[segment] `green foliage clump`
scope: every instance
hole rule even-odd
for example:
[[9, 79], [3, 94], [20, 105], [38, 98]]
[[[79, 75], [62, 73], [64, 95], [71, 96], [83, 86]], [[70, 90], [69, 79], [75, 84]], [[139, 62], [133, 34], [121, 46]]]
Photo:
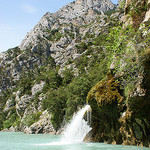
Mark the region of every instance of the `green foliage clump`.
[[87, 39], [88, 38], [93, 38], [91, 39], [95, 38], [95, 34], [92, 34], [88, 32], [86, 32], [85, 37], [84, 35], [83, 40]]
[[23, 121], [22, 124], [28, 126], [29, 127], [34, 123], [38, 121], [42, 113], [43, 112], [36, 112], [38, 113], [33, 113], [31, 116], [31, 114], [26, 116]]
[[52, 30], [48, 30], [44, 31], [47, 32], [49, 34], [46, 38], [50, 41], [56, 41], [60, 40], [61, 36], [62, 38], [63, 36], [60, 32], [59, 33], [60, 29], [54, 29]]
[[[43, 109], [48, 109], [49, 111], [52, 115], [51, 121], [55, 129], [58, 130], [61, 126], [63, 122], [64, 121], [69, 121], [71, 118], [73, 114], [73, 113], [77, 111], [78, 107], [82, 107], [86, 102], [86, 96], [91, 86], [89, 79], [86, 77], [75, 77], [75, 78], [71, 76], [71, 77], [66, 83], [66, 79], [64, 77], [63, 85], [58, 88], [54, 90], [50, 90], [48, 91], [46, 99], [43, 100], [43, 105], [42, 103]], [[67, 73], [66, 78], [68, 75], [70, 76], [67, 71]], [[65, 117], [65, 120], [64, 119]]]
[[3, 112], [2, 111], [1, 109], [0, 114], [0, 130], [2, 130], [4, 128], [3, 123], [5, 121], [6, 117], [7, 114]]
[[105, 15], [112, 16], [110, 15], [116, 12], [116, 6], [115, 8], [108, 11], [104, 12]]
[[8, 49], [7, 53], [10, 60], [18, 56], [21, 52], [21, 51], [19, 47], [13, 47], [15, 48]]
[[32, 72], [29, 71], [26, 75], [26, 73], [22, 74], [22, 76], [19, 81], [19, 86], [21, 90], [21, 95], [26, 94], [32, 95], [31, 94], [31, 90], [33, 83], [33, 81], [34, 77], [33, 79], [34, 75], [33, 77]]
[[125, 52], [125, 48], [128, 42], [130, 34], [129, 36], [129, 34], [133, 33], [132, 27], [127, 28], [129, 29], [126, 28], [125, 30], [121, 28], [123, 27], [119, 26], [117, 27], [113, 27], [115, 28], [110, 29], [110, 33], [108, 34], [106, 39], [107, 41], [107, 45], [106, 49], [107, 47], [107, 52], [109, 56], [109, 58], [113, 58], [113, 55], [117, 56], [115, 57], [119, 57], [122, 56], [123, 58], [123, 53]]
[[73, 26], [71, 26], [71, 31], [67, 30], [64, 30], [65, 35], [64, 33], [65, 37], [69, 37], [68, 36], [72, 39], [74, 39], [75, 35], [73, 32]]
[[94, 8], [94, 12], [99, 15], [101, 15], [101, 12], [95, 9]]
[[[114, 65], [115, 74], [117, 72], [121, 77], [119, 80], [121, 81], [120, 85], [124, 87], [123, 88], [128, 84], [133, 83], [131, 84], [135, 84], [136, 80], [136, 77], [141, 73], [143, 69], [140, 65], [139, 58], [140, 60], [140, 54], [136, 50], [134, 44], [136, 44], [136, 42], [135, 37], [138, 36], [138, 33], [135, 34], [135, 32], [132, 26], [129, 26], [123, 29], [122, 29], [120, 25], [119, 27], [115, 27], [112, 29], [110, 31], [106, 39], [107, 40], [106, 47], [106, 54], [109, 60], [109, 65], [113, 63]], [[138, 39], [139, 41], [139, 38]]]
[[124, 10], [126, 1], [124, 0], [122, 0], [119, 5], [119, 11], [123, 13], [124, 13]]
[[16, 113], [16, 111], [15, 107], [12, 107], [9, 111], [9, 114], [7, 114], [8, 112], [6, 112], [8, 118], [8, 120], [7, 118], [4, 122], [3, 120], [3, 128], [7, 129], [8, 128], [12, 126], [14, 126], [18, 125], [18, 124], [20, 121], [20, 119]]
[[63, 72], [63, 76], [62, 83], [64, 86], [69, 84], [72, 80], [74, 78], [74, 74], [72, 69], [65, 69]]
[[76, 112], [78, 107], [82, 107], [86, 102], [86, 97], [88, 92], [91, 87], [91, 85], [89, 79], [85, 77], [77, 77], [68, 85], [67, 94], [67, 98], [66, 107], [67, 105], [66, 112], [66, 119], [69, 120], [72, 116], [74, 112]]
[[41, 80], [45, 81], [46, 82], [46, 86], [45, 84], [43, 91], [44, 89], [45, 91], [51, 89], [57, 89], [62, 83], [62, 79], [60, 75], [58, 74], [57, 70], [53, 69], [51, 70], [47, 69], [49, 70], [46, 69], [42, 74], [41, 76]]
[[3, 111], [7, 100], [8, 99], [12, 96], [12, 92], [11, 91], [7, 89], [5, 92], [4, 90], [0, 96], [0, 130], [4, 128], [3, 123], [6, 119], [8, 112], [5, 112]]
[[107, 42], [106, 39], [108, 34], [107, 33], [103, 33], [101, 34], [93, 40], [93, 45], [100, 46], [106, 45], [104, 44]]
[[87, 44], [85, 42], [81, 42], [79, 45], [76, 45], [77, 51], [77, 52], [81, 54], [82, 53], [88, 48]]
[[79, 70], [80, 74], [85, 73], [85, 68], [88, 64], [87, 61], [88, 63], [89, 59], [86, 55], [82, 55], [81, 57], [75, 60], [75, 63], [76, 65]]
[[67, 94], [64, 88], [62, 87], [58, 88], [60, 89], [54, 90], [50, 90], [48, 94], [47, 92], [47, 96], [45, 100], [44, 100], [42, 105], [44, 109], [48, 109], [48, 111], [52, 114], [51, 121], [56, 131], [59, 129], [63, 120], [63, 118], [65, 114], [66, 103], [67, 99], [66, 98]]

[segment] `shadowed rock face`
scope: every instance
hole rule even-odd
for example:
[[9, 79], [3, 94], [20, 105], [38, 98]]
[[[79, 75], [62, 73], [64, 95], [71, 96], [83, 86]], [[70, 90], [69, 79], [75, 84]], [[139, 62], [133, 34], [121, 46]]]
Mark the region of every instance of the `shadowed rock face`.
[[150, 10], [149, 12], [150, 4], [149, 6], [150, 2], [149, 0], [138, 0], [140, 1], [132, 0], [126, 0], [125, 10], [125, 14], [129, 17], [128, 18], [127, 22], [129, 19], [129, 18], [132, 19], [132, 23], [134, 27], [134, 28], [138, 29], [141, 23], [144, 22], [148, 21], [150, 17], [149, 16]]

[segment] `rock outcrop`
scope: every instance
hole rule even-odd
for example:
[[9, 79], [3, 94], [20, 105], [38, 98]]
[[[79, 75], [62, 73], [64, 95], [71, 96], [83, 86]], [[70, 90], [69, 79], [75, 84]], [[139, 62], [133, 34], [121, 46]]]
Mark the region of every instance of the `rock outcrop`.
[[147, 9], [144, 20], [143, 22], [150, 21], [150, 0], [148, 0], [147, 3]]
[[32, 94], [33, 97], [34, 95], [38, 93], [36, 92], [41, 92], [45, 84], [45, 82], [41, 81], [41, 83], [39, 84], [34, 84], [34, 85], [31, 90]]
[[54, 130], [53, 126], [50, 121], [51, 117], [51, 115], [46, 111], [44, 111], [40, 117], [39, 121], [33, 124], [29, 127], [25, 127], [24, 132], [24, 133], [31, 134], [48, 133], [55, 134], [55, 130]]

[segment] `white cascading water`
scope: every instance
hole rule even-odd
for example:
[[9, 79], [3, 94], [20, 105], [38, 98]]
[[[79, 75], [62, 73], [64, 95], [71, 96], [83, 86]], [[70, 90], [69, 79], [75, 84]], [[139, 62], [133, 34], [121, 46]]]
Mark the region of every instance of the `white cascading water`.
[[[76, 143], [81, 143], [86, 135], [92, 128], [90, 127], [91, 119], [91, 109], [90, 105], [85, 105], [83, 108], [76, 113], [70, 123], [70, 124], [67, 125], [64, 131], [64, 134], [59, 142], [53, 142], [45, 144], [38, 144], [39, 146], [48, 145], [66, 145]], [[87, 121], [84, 120], [85, 114], [87, 115]]]
[[[91, 119], [91, 109], [90, 105], [85, 105], [87, 106], [84, 106], [81, 110], [76, 113], [70, 123], [70, 124], [67, 125], [61, 140], [61, 143], [71, 144], [72, 143], [77, 143], [82, 142], [87, 133], [93, 128], [90, 127]], [[87, 121], [84, 120], [85, 112], [87, 116]]]

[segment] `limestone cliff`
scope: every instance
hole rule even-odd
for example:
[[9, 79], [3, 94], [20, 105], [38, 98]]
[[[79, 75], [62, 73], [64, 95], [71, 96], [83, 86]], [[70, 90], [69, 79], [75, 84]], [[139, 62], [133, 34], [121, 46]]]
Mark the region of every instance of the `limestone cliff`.
[[[54, 14], [46, 13], [40, 21], [34, 28], [34, 29], [29, 32], [19, 46], [20, 50], [24, 50], [30, 47], [31, 51], [35, 52], [39, 50], [39, 47], [45, 49], [46, 52], [52, 56], [57, 64], [62, 65], [70, 58], [75, 57], [76, 53], [77, 53], [75, 49], [76, 41], [78, 40], [82, 40], [83, 37], [87, 32], [89, 32], [97, 34], [99, 28], [87, 28], [87, 29], [83, 27], [79, 28], [79, 27], [90, 23], [96, 18], [99, 16], [97, 13], [102, 13], [109, 10], [113, 9], [115, 6], [110, 0], [102, 1], [104, 0], [78, 0], [73, 2], [72, 2], [67, 5], [63, 7], [55, 13]], [[77, 36], [80, 34], [83, 34], [83, 36]], [[95, 21], [95, 27], [97, 23]]]

